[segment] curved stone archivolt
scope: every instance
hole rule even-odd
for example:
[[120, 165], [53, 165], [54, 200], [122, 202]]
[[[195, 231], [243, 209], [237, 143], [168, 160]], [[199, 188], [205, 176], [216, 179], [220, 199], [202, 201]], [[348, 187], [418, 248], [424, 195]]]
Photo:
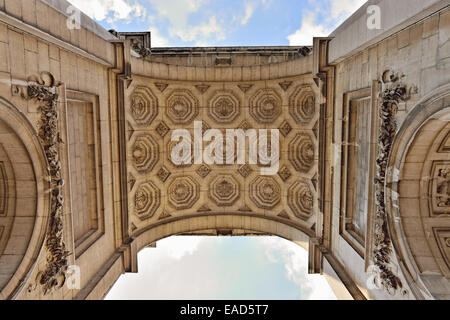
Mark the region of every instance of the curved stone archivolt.
[[[418, 111], [414, 118], [416, 122], [407, 126], [410, 122], [406, 120], [394, 145], [396, 154], [391, 161], [399, 171], [398, 182], [393, 185], [393, 190], [388, 199], [392, 202], [390, 209], [390, 227], [397, 256], [405, 262], [403, 271], [409, 284], [418, 296], [444, 298], [450, 294], [450, 285], [447, 279], [450, 275], [450, 208], [450, 204], [448, 200], [450, 195], [450, 178], [448, 174], [450, 167], [450, 106], [445, 101], [445, 88], [441, 88], [436, 94], [416, 107]], [[392, 213], [397, 215], [401, 218], [395, 222], [392, 218]], [[390, 179], [397, 179], [393, 175]]]
[[0, 267], [0, 297], [11, 299], [17, 294], [24, 280], [28, 278], [31, 272], [43, 245], [48, 214], [49, 195], [43, 192], [48, 186], [48, 182], [42, 178], [47, 177], [46, 163], [44, 155], [34, 129], [20, 111], [9, 102], [0, 97]]

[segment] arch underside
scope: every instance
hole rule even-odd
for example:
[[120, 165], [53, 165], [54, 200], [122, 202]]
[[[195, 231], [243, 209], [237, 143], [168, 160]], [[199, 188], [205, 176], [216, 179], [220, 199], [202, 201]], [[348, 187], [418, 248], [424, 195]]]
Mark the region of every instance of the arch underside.
[[408, 281], [418, 297], [430, 297], [438, 299], [449, 299], [450, 293], [450, 174], [446, 175], [450, 169], [450, 106], [448, 100], [448, 86], [444, 86], [433, 93], [415, 108], [401, 129], [394, 146], [394, 154], [390, 162], [394, 165], [394, 171], [398, 170], [398, 182], [395, 176], [388, 177], [394, 182], [392, 190], [389, 195], [390, 204], [390, 227], [396, 252]]
[[11, 298], [20, 290], [22, 285], [29, 274], [41, 250], [46, 228], [48, 201], [48, 196], [43, 191], [47, 183], [43, 178], [46, 171], [46, 163], [43, 152], [34, 130], [28, 121], [17, 108], [4, 99], [0, 97], [0, 297]]
[[[226, 214], [237, 216], [260, 216], [294, 225], [313, 235], [317, 219], [317, 194], [319, 92], [310, 74], [302, 76], [247, 83], [224, 81], [218, 82], [162, 80], [136, 76], [126, 92], [127, 144], [128, 198], [128, 232], [132, 238], [163, 222], [199, 216], [220, 216]], [[268, 130], [269, 138], [271, 129], [279, 129], [279, 159], [278, 170], [272, 175], [263, 175], [262, 170], [268, 166], [261, 162], [261, 153], [258, 153], [257, 163], [252, 163], [247, 155], [251, 152], [251, 148], [261, 146], [260, 130]], [[208, 163], [204, 158], [209, 144], [202, 136], [210, 129], [217, 129], [223, 134], [223, 162]], [[172, 134], [179, 129], [188, 130], [193, 145], [190, 153], [181, 152], [182, 164], [175, 164], [172, 155], [179, 140], [172, 141]], [[245, 144], [239, 147], [237, 140], [226, 139], [227, 129], [247, 131], [255, 129], [257, 140], [245, 139]], [[203, 162], [194, 161], [196, 139], [200, 139]], [[241, 151], [245, 156], [245, 164], [237, 160]], [[221, 226], [219, 233], [227, 230], [227, 226]], [[272, 153], [271, 145], [266, 152]], [[202, 126], [196, 131], [199, 122]]]

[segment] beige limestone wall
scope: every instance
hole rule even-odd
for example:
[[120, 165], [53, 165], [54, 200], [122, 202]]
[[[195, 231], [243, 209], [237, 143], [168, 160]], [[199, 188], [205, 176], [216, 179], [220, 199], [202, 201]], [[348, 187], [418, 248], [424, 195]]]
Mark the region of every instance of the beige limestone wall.
[[[105, 262], [116, 252], [114, 228], [114, 211], [112, 177], [113, 148], [111, 144], [111, 113], [115, 103], [110, 97], [111, 93], [110, 80], [114, 75], [111, 68], [115, 62], [115, 52], [114, 45], [105, 40], [105, 36], [95, 31], [92, 27], [70, 30], [65, 26], [66, 16], [45, 2], [37, 0], [0, 0], [0, 96], [18, 108], [34, 127], [37, 135], [40, 118], [38, 102], [25, 100], [12, 94], [12, 85], [27, 85], [27, 79], [42, 72], [51, 72], [55, 78], [64, 84], [57, 89], [60, 96], [58, 104], [60, 112], [60, 127], [63, 141], [67, 141], [67, 121], [74, 121], [65, 110], [70, 105], [66, 103], [67, 92], [80, 92], [78, 99], [97, 99], [99, 107], [98, 121], [101, 133], [101, 163], [103, 190], [103, 208], [98, 208], [104, 211], [104, 229], [102, 235], [75, 260], [72, 230], [72, 209], [70, 183], [70, 176], [81, 176], [83, 172], [82, 168], [76, 168], [69, 174], [66, 144], [61, 149], [64, 176], [66, 181], [65, 188], [65, 196], [64, 237], [68, 250], [72, 253], [69, 259], [70, 264], [75, 264], [81, 267], [81, 287], [86, 286], [99, 271]], [[13, 296], [2, 296], [2, 298], [31, 299], [72, 299], [78, 292], [69, 289], [65, 286], [51, 294], [44, 296], [35, 281], [37, 274], [46, 268], [46, 250], [42, 250], [36, 263], [24, 283]], [[30, 246], [38, 246], [38, 243], [30, 243]]]
[[[420, 99], [428, 95], [434, 90], [450, 82], [450, 43], [449, 39], [450, 31], [450, 12], [448, 8], [434, 13], [423, 20], [410, 25], [403, 30], [351, 56], [336, 64], [335, 115], [334, 133], [335, 137], [334, 152], [334, 182], [336, 186], [340, 185], [341, 173], [340, 163], [341, 159], [342, 123], [346, 120], [342, 115], [344, 100], [344, 94], [373, 86], [373, 81], [380, 80], [383, 73], [387, 68], [405, 75], [403, 82], [411, 86], [416, 85], [419, 91], [412, 95], [410, 100], [400, 107], [397, 115], [398, 127], [400, 128], [408, 114], [415, 108]], [[335, 192], [334, 196], [333, 225], [333, 236], [332, 243], [333, 251], [341, 262], [360, 286], [366, 286], [369, 274], [365, 274], [366, 262], [356, 252], [345, 239], [340, 236], [339, 219], [341, 210], [340, 205], [340, 192]], [[405, 296], [395, 296], [385, 295], [378, 290], [370, 292], [373, 298], [413, 298], [412, 294]], [[370, 143], [377, 144], [377, 135]]]

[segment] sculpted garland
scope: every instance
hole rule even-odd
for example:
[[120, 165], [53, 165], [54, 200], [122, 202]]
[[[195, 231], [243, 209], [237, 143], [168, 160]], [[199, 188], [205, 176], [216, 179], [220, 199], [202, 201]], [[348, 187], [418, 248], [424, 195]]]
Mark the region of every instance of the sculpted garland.
[[410, 96], [410, 92], [413, 88], [408, 91], [406, 86], [400, 80], [405, 76], [396, 74], [387, 69], [383, 75], [381, 81], [382, 88], [379, 97], [381, 101], [379, 109], [380, 126], [378, 139], [379, 149], [376, 165], [377, 168], [375, 181], [376, 191], [376, 208], [374, 246], [374, 261], [375, 265], [378, 269], [378, 279], [383, 287], [389, 291], [396, 291], [403, 288], [401, 279], [393, 273], [390, 266], [392, 250], [391, 241], [388, 229], [385, 195], [387, 167], [392, 147], [393, 140], [397, 130], [397, 124], [395, 118], [398, 110], [398, 106], [400, 102], [408, 100]]
[[48, 293], [53, 289], [64, 284], [68, 263], [67, 258], [69, 255], [63, 240], [63, 212], [64, 198], [63, 191], [64, 181], [62, 177], [62, 173], [59, 152], [60, 144], [62, 143], [58, 126], [58, 122], [59, 114], [57, 105], [58, 95], [55, 88], [61, 85], [56, 82], [51, 74], [43, 72], [38, 79], [29, 79], [33, 81], [25, 88], [15, 87], [15, 93], [20, 94], [23, 99], [30, 100], [37, 100], [40, 104], [39, 109], [41, 113], [41, 124], [38, 134], [44, 149], [47, 160], [50, 179], [51, 206], [50, 219], [45, 244], [49, 253], [47, 257], [47, 265], [45, 270], [38, 275], [38, 281], [42, 285], [44, 294]]

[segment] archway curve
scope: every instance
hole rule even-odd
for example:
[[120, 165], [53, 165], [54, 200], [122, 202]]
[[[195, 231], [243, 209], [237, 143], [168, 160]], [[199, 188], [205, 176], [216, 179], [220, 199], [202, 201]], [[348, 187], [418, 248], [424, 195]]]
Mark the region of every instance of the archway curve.
[[48, 221], [48, 214], [50, 206], [50, 196], [47, 191], [49, 188], [49, 182], [46, 157], [36, 131], [32, 124], [20, 110], [6, 99], [0, 96], [0, 122], [4, 123], [14, 134], [21, 143], [32, 168], [32, 173], [35, 184], [36, 200], [35, 205], [28, 209], [29, 212], [21, 212], [21, 215], [27, 215], [34, 218], [27, 247], [19, 264], [11, 273], [11, 277], [1, 289], [0, 294], [0, 299], [14, 299], [24, 289], [23, 285], [32, 272], [43, 247]]
[[[131, 247], [132, 264], [137, 271], [137, 255], [142, 249], [155, 242], [172, 236], [181, 235], [190, 232], [199, 232], [211, 230], [242, 230], [275, 236], [291, 241], [309, 252], [309, 239], [314, 237], [314, 232], [310, 229], [303, 227], [289, 221], [274, 217], [254, 214], [232, 213], [211, 213], [207, 214], [199, 214], [180, 218], [176, 218], [164, 220], [153, 226], [142, 230], [135, 235]], [[348, 299], [352, 296], [347, 290], [341, 279], [337, 276], [340, 272], [336, 269], [336, 274], [325, 274], [327, 281], [334, 292], [338, 299]]]
[[[402, 181], [407, 181], [405, 174], [405, 164], [407, 157], [414, 156], [414, 146], [417, 139], [421, 137], [423, 129], [433, 120], [445, 119], [443, 121], [450, 121], [450, 83], [433, 91], [421, 99], [405, 119], [393, 142], [388, 164], [388, 168], [386, 180], [386, 208], [388, 220], [388, 226], [392, 241], [402, 272], [415, 296], [420, 299], [435, 298], [433, 291], [433, 286], [427, 284], [428, 280], [421, 272], [409, 242], [405, 231], [405, 227], [402, 222], [402, 214], [405, 210], [402, 206], [401, 196], [400, 192]], [[422, 159], [415, 160], [420, 166], [417, 184], [422, 185], [424, 180], [429, 180], [430, 176], [424, 177], [423, 173], [425, 165], [425, 154]], [[435, 128], [436, 134], [429, 138], [430, 143], [426, 153], [430, 153], [436, 140], [439, 135], [440, 128]], [[420, 206], [416, 208], [419, 218], [422, 214]], [[424, 225], [422, 223], [418, 231], [423, 232]], [[423, 196], [419, 193], [417, 197], [418, 200]], [[445, 281], [444, 276], [440, 279]], [[441, 129], [445, 129], [444, 125]]]

